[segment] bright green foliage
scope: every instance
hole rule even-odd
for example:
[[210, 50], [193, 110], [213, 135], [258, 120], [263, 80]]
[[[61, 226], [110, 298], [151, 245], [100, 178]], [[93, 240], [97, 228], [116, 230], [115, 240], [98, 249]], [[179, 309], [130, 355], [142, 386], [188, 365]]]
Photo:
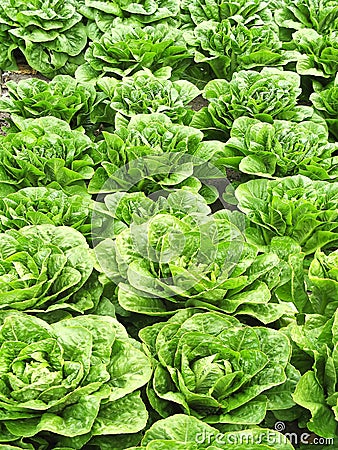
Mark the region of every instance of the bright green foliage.
[[137, 21], [133, 19], [123, 20], [116, 18], [112, 23], [110, 30], [103, 34], [101, 38], [91, 43], [85, 54], [86, 64], [77, 69], [76, 76], [79, 80], [86, 81], [99, 78], [106, 74], [120, 77], [130, 75], [143, 68], [148, 68], [153, 71], [169, 65], [173, 70], [173, 74], [177, 79], [191, 63], [193, 56], [192, 49], [189, 49], [183, 35], [182, 31], [170, 25], [163, 23], [151, 25], [144, 27]]
[[[122, 190], [146, 192], [147, 194], [161, 190], [169, 190], [183, 186], [193, 192], [199, 192], [202, 188], [202, 184], [198, 178], [212, 178], [212, 168], [203, 168], [216, 152], [221, 152], [225, 145], [218, 141], [203, 141], [203, 133], [195, 128], [172, 123], [170, 119], [164, 114], [143, 114], [134, 116], [122, 126], [123, 120], [118, 120], [114, 134], [103, 132], [104, 139], [98, 149], [102, 156], [101, 166], [96, 171], [88, 186], [88, 192], [93, 193], [108, 193]], [[218, 195], [214, 190], [204, 188], [204, 194], [211, 204], [217, 199]], [[215, 170], [214, 177], [222, 178], [225, 174]]]
[[338, 306], [338, 249], [328, 254], [318, 250], [310, 265], [308, 275], [308, 287], [311, 291], [310, 300], [315, 313], [332, 317]]
[[61, 190], [43, 187], [27, 187], [0, 199], [0, 230], [5, 231], [11, 229], [19, 229], [29, 225], [37, 225], [46, 224], [70, 226], [78, 230], [84, 235], [88, 235], [91, 231], [90, 220], [90, 216], [91, 200], [89, 196], [81, 195], [77, 194], [69, 195]]
[[201, 449], [210, 450], [219, 450], [231, 448], [231, 445], [236, 445], [236, 449], [241, 450], [271, 450], [270, 442], [274, 442], [274, 450], [293, 450], [293, 447], [286, 438], [276, 431], [266, 429], [257, 427], [245, 429], [240, 431], [233, 431], [220, 434], [219, 430], [192, 416], [180, 414], [176, 414], [172, 416], [158, 421], [147, 430], [140, 446], [127, 449], [132, 450], [139, 448], [150, 450], [197, 450]]
[[[0, 450], [226, 450], [305, 450], [337, 448], [338, 438], [338, 249], [338, 76], [338, 3], [333, 0], [4, 0], [0, 1], [0, 195]], [[335, 439], [322, 445], [317, 437]], [[276, 429], [290, 436], [291, 444]]]
[[263, 177], [281, 177], [300, 173], [314, 179], [329, 180], [338, 178], [338, 157], [331, 157], [338, 149], [338, 143], [329, 143], [327, 130], [325, 125], [310, 121], [298, 123], [287, 121], [275, 120], [271, 124], [247, 117], [240, 117], [234, 121], [231, 131], [231, 138], [226, 142], [224, 153], [220, 157], [218, 163], [247, 174]]
[[316, 315], [307, 315], [304, 325], [290, 325], [292, 339], [297, 346], [307, 357], [309, 363], [310, 369], [305, 371], [297, 385], [293, 398], [295, 402], [310, 412], [310, 417], [306, 424], [307, 428], [312, 432], [319, 436], [337, 439], [338, 431], [337, 426], [338, 412], [337, 375], [338, 377], [337, 356], [338, 330], [338, 314], [336, 310], [329, 320], [326, 316]]
[[333, 31], [328, 34], [323, 36], [319, 34], [314, 30], [302, 29], [293, 34], [293, 40], [289, 47], [296, 50], [301, 54], [297, 61], [296, 68], [297, 72], [301, 75], [306, 75], [310, 76], [327, 78], [328, 80], [333, 81], [338, 70], [338, 31]]
[[63, 120], [70, 124], [73, 129], [81, 125], [88, 126], [90, 122], [92, 111], [100, 100], [105, 97], [103, 93], [97, 93], [94, 87], [89, 84], [82, 84], [71, 77], [66, 75], [58, 75], [49, 83], [39, 79], [33, 78], [26, 80], [21, 80], [17, 83], [9, 81], [6, 86], [8, 89], [10, 97], [5, 97], [0, 99], [0, 110], [21, 116], [24, 118], [36, 118], [48, 116], [53, 116]]
[[43, 117], [36, 119], [23, 119], [18, 116], [12, 118], [20, 131], [16, 133], [11, 133], [0, 139], [0, 194], [5, 195], [24, 187], [37, 186], [49, 186], [60, 189], [60, 185], [63, 189], [79, 187], [85, 188], [84, 180], [89, 180], [94, 173], [94, 166], [100, 162], [100, 156], [90, 138], [80, 131], [71, 130], [67, 123], [54, 117]]
[[238, 207], [255, 226], [250, 234], [251, 238], [259, 244], [269, 243], [274, 236], [289, 236], [299, 243], [306, 254], [314, 253], [319, 248], [326, 246], [335, 246], [338, 240], [338, 183], [331, 183], [323, 181], [313, 181], [306, 177], [298, 175], [271, 181], [264, 179], [253, 180], [239, 186], [236, 190], [235, 194], [238, 200]]
[[324, 89], [319, 82], [314, 82], [314, 88], [315, 92], [311, 94], [310, 99], [313, 104], [316, 111], [324, 117], [328, 126], [329, 130], [333, 137], [337, 140], [338, 138], [338, 76], [336, 76], [335, 81], [328, 84]]
[[278, 36], [278, 30], [271, 23], [257, 26], [248, 27], [241, 23], [232, 24], [231, 21], [226, 19], [219, 23], [215, 21], [205, 21], [197, 25], [191, 40], [191, 44], [196, 46], [195, 57], [195, 62], [200, 63], [206, 62], [211, 66], [216, 78], [223, 78], [230, 80], [234, 72], [244, 69], [252, 69], [264, 67], [275, 67], [282, 66], [293, 60], [296, 60], [298, 56], [297, 52], [291, 51], [284, 51]]
[[98, 22], [110, 18], [113, 16], [124, 18], [132, 17], [143, 23], [150, 23], [165, 19], [176, 17], [180, 10], [179, 0], [98, 0], [82, 0], [86, 9], [82, 10], [90, 17], [94, 16], [97, 23]]
[[0, 304], [1, 308], [24, 310], [39, 310], [67, 308], [67, 300], [79, 290], [89, 278], [93, 270], [94, 260], [90, 252], [87, 242], [80, 232], [69, 227], [57, 227], [53, 225], [46, 224], [23, 227], [19, 230], [10, 230], [0, 235]]
[[193, 113], [188, 104], [197, 97], [201, 92], [194, 84], [184, 80], [172, 81], [169, 79], [172, 72], [168, 66], [153, 74], [147, 69], [137, 72], [132, 77], [125, 77], [120, 81], [113, 78], [104, 77], [97, 81], [97, 85], [107, 96], [108, 100], [103, 102], [103, 108], [109, 108], [102, 112], [103, 120], [109, 115], [112, 123], [115, 114], [118, 113], [126, 117], [132, 117], [137, 114], [160, 113], [166, 114], [174, 123], [180, 123], [188, 125], [190, 123]]
[[138, 432], [145, 427], [148, 414], [137, 390], [149, 380], [151, 373], [150, 361], [135, 345], [121, 325], [112, 317], [91, 315], [63, 320], [51, 325], [39, 319], [22, 314], [2, 314], [0, 330], [0, 373], [1, 421], [0, 442], [5, 443], [24, 437], [38, 437], [43, 432], [42, 437], [48, 436], [51, 448], [62, 448], [81, 449], [94, 435], [121, 435]]
[[301, 93], [300, 84], [300, 77], [296, 73], [269, 68], [264, 68], [260, 73], [251, 70], [235, 72], [231, 81], [220, 79], [211, 81], [206, 85], [203, 95], [210, 103], [195, 114], [191, 124], [197, 128], [215, 130], [222, 130], [227, 136], [235, 119], [242, 116], [246, 116], [270, 122], [274, 119], [292, 120], [298, 122], [312, 116], [313, 112], [311, 108], [297, 105], [297, 99]]
[[199, 313], [189, 309], [177, 314], [167, 321], [145, 328], [140, 332], [140, 336], [150, 354], [157, 362], [152, 381], [148, 387], [148, 397], [152, 405], [163, 418], [171, 415], [178, 407], [185, 413], [197, 417], [210, 424], [226, 423], [235, 425], [252, 425], [260, 423], [265, 417], [267, 410], [286, 409], [293, 406], [290, 386], [285, 385], [283, 400], [280, 395], [281, 389], [273, 389], [285, 383], [288, 375], [296, 383], [299, 378], [297, 372], [289, 363], [291, 348], [288, 338], [278, 331], [262, 327], [251, 327], [243, 325], [235, 318], [213, 312]]
[[[118, 286], [118, 300], [123, 309], [136, 313], [158, 316], [171, 314], [181, 308], [191, 306], [228, 312], [228, 314], [252, 316], [265, 323], [272, 322], [293, 309], [288, 302], [301, 301], [301, 294], [295, 299], [294, 287], [301, 288], [302, 258], [299, 247], [289, 240], [274, 240], [265, 254], [259, 254], [258, 248], [246, 242], [243, 235], [246, 220], [242, 214], [219, 211], [212, 215], [203, 198], [188, 191], [178, 190], [166, 198], [160, 197], [156, 202], [145, 198], [139, 193], [129, 194], [119, 193], [106, 196], [106, 211], [97, 210], [98, 218], [102, 214], [107, 217], [97, 234], [105, 238], [94, 249], [101, 271]], [[289, 285], [293, 277], [293, 286]], [[279, 295], [283, 301], [279, 302]]]
[[[0, 8], [0, 22], [9, 26], [8, 34], [16, 47], [21, 50], [30, 66], [48, 77], [52, 77], [61, 70], [65, 73], [74, 74], [73, 64], [80, 63], [81, 57], [77, 59], [87, 43], [87, 37], [81, 14], [76, 11], [76, 0], [70, 0], [66, 3], [62, 0], [36, 0], [28, 2], [24, 0], [2, 0]], [[6, 65], [0, 67], [2, 69], [7, 69]]]
[[253, 25], [259, 23], [267, 23], [272, 22], [272, 16], [267, 2], [262, 1], [248, 0], [250, 1], [242, 0], [231, 1], [227, 0], [182, 0], [182, 9], [188, 13], [192, 22], [197, 25], [204, 22], [211, 20], [219, 22], [228, 18], [232, 23], [236, 23], [240, 22], [246, 25]]
[[338, 30], [338, 6], [335, 0], [284, 0], [280, 2], [280, 7], [275, 12], [275, 18], [278, 25], [285, 28], [293, 30], [298, 30], [304, 28], [313, 29], [319, 33], [324, 34], [334, 30]]
[[[18, 69], [13, 53], [17, 46], [11, 39], [9, 32], [11, 27], [9, 25], [0, 22], [0, 70], [16, 70]], [[1, 5], [0, 7], [0, 16], [1, 14]]]

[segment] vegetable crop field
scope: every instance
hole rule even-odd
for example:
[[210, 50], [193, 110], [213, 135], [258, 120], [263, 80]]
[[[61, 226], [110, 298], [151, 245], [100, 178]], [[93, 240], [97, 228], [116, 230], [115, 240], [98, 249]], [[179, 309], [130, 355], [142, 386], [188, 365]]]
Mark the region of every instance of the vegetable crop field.
[[338, 0], [0, 0], [0, 450], [224, 450], [338, 450]]

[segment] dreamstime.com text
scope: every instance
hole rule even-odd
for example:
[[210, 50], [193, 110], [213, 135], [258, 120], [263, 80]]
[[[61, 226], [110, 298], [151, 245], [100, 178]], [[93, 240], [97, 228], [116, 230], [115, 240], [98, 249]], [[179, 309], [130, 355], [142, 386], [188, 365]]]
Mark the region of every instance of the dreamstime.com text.
[[256, 428], [255, 432], [250, 432], [249, 430], [237, 431], [233, 433], [229, 432], [225, 433], [213, 433], [204, 431], [200, 433], [196, 433], [195, 440], [197, 444], [205, 444], [209, 445], [213, 444], [224, 445], [242, 445], [265, 444], [269, 445], [282, 444], [289, 442], [293, 445], [298, 445], [302, 444], [307, 445], [334, 445], [334, 438], [323, 438], [307, 432], [301, 433], [290, 432], [278, 433], [276, 431], [285, 431], [285, 426], [283, 422], [278, 422], [275, 425], [275, 431], [271, 430], [264, 430], [260, 431]]

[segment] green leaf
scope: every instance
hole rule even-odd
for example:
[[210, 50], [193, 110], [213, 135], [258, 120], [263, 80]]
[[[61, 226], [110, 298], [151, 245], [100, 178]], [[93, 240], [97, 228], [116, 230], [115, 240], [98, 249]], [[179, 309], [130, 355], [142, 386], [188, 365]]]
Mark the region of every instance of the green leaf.
[[337, 425], [333, 414], [326, 404], [325, 397], [323, 389], [316, 380], [314, 372], [308, 370], [301, 378], [292, 397], [296, 403], [309, 410], [310, 410], [312, 418], [308, 423], [309, 430], [321, 436], [329, 438], [336, 436]]

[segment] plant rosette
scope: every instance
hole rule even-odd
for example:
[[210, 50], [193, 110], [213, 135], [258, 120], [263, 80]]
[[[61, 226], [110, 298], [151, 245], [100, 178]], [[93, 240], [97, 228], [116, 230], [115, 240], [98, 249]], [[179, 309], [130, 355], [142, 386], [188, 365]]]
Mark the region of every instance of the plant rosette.
[[193, 309], [187, 309], [176, 314], [166, 322], [158, 323], [143, 329], [139, 334], [149, 354], [154, 358], [156, 366], [152, 380], [148, 386], [148, 398], [153, 408], [163, 417], [167, 417], [175, 413], [179, 409], [186, 414], [192, 415], [210, 424], [254, 425], [262, 422], [268, 410], [288, 409], [295, 405], [291, 395], [300, 376], [298, 371], [290, 364], [291, 346], [288, 338], [279, 331], [263, 327], [252, 327], [242, 324], [235, 318], [215, 312], [199, 312]]
[[139, 390], [149, 379], [152, 371], [149, 359], [128, 336], [126, 331], [113, 317], [90, 315], [62, 320], [51, 325], [37, 318], [20, 313], [1, 313], [0, 330], [0, 355], [2, 362], [0, 372], [0, 393], [1, 415], [0, 442], [4, 444], [24, 438], [33, 438], [46, 437], [52, 447], [80, 449], [94, 436], [111, 435], [111, 441], [123, 439], [125, 435], [140, 432], [146, 425], [148, 416], [145, 405], [141, 399]]
[[[262, 247], [249, 243], [244, 234], [249, 223], [244, 214], [231, 210], [232, 206], [223, 201], [224, 209], [213, 213], [206, 198], [213, 185], [202, 185], [201, 181], [220, 173], [211, 163], [197, 164], [197, 174], [200, 179], [191, 176], [185, 180], [186, 174], [192, 175], [191, 161], [175, 166], [161, 156], [155, 154], [151, 157], [140, 158], [114, 173], [105, 183], [94, 207], [92, 219], [96, 225], [92, 228], [97, 270], [112, 283], [110, 292], [124, 312], [150, 315], [167, 316], [182, 308], [193, 306], [239, 315], [249, 315], [264, 323], [271, 323], [287, 312], [295, 313], [295, 287], [302, 289], [302, 266], [303, 256], [298, 245], [289, 238], [277, 238]], [[130, 192], [140, 182], [145, 192]], [[170, 157], [177, 158], [178, 153], [169, 153]], [[295, 276], [299, 282], [295, 284], [290, 281]], [[228, 182], [221, 173], [221, 183]], [[232, 187], [228, 184], [219, 188]], [[290, 259], [288, 252], [294, 256]]]

